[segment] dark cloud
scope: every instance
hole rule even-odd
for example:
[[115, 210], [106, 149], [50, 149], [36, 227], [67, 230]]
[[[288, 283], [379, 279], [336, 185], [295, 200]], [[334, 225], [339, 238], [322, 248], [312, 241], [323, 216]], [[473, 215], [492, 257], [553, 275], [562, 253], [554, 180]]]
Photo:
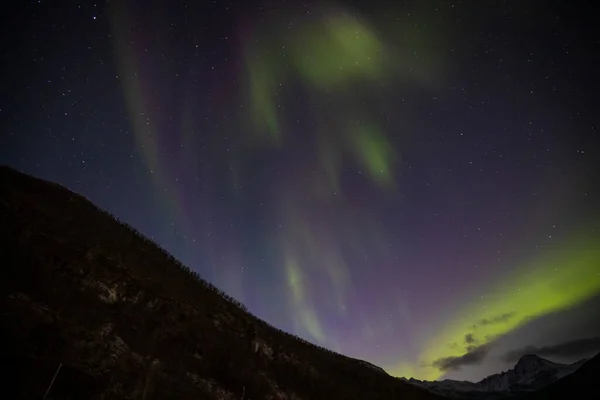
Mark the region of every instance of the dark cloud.
[[476, 341], [473, 334], [471, 333], [465, 335], [465, 343], [469, 345], [473, 345], [475, 342]]
[[475, 329], [480, 326], [484, 326], [506, 322], [512, 318], [515, 314], [514, 312], [510, 312], [512, 313], [508, 313], [502, 314], [492, 318], [485, 318], [481, 319], [474, 324], [473, 327]]
[[472, 346], [468, 347], [468, 352], [462, 356], [442, 358], [434, 361], [432, 365], [442, 371], [455, 371], [460, 370], [461, 367], [468, 365], [476, 365], [482, 363], [488, 354], [490, 348], [489, 344], [478, 346]]
[[563, 357], [567, 358], [572, 357], [583, 357], [588, 356], [600, 350], [600, 336], [579, 339], [550, 346], [539, 347], [529, 346], [506, 353], [503, 358], [505, 361], [512, 362], [516, 361], [522, 356], [526, 354], [534, 354], [541, 357]]

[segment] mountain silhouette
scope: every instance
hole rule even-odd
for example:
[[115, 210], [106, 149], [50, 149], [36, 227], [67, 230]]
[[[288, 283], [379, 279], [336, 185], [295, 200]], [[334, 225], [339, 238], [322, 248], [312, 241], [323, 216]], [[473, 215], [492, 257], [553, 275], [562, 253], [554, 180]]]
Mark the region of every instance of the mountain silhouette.
[[411, 379], [406, 382], [425, 388], [433, 392], [450, 398], [463, 399], [498, 399], [515, 398], [533, 393], [545, 393], [544, 389], [555, 384], [565, 385], [562, 381], [567, 379], [566, 387], [581, 386], [585, 378], [581, 378], [572, 384], [568, 383], [572, 376], [577, 374], [588, 362], [587, 358], [571, 364], [563, 364], [550, 361], [535, 355], [524, 355], [518, 361], [513, 368], [503, 372], [491, 375], [478, 382], [460, 381], [448, 379], [440, 381], [422, 381]]
[[578, 370], [571, 374], [559, 380], [532, 394], [522, 397], [522, 400], [548, 400], [571, 399], [591, 400], [600, 398], [600, 353], [583, 363]]
[[61, 186], [26, 175], [6, 167], [0, 167], [0, 241], [2, 317], [3, 388], [3, 399], [230, 399], [234, 400], [283, 399], [435, 399], [439, 396], [390, 376], [372, 364], [335, 353], [273, 327], [249, 313], [243, 305], [204, 280], [136, 230], [101, 210], [83, 197]]

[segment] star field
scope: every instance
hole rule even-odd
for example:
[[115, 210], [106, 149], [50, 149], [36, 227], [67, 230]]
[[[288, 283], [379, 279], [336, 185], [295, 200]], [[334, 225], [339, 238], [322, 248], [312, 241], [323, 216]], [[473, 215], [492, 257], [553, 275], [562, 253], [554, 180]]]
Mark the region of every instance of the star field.
[[[598, 162], [600, 39], [585, 3], [514, 1], [490, 2], [433, 1], [365, 2], [214, 1], [208, 2], [53, 2], [38, 1], [9, 6], [3, 20], [0, 162], [75, 190], [143, 233], [208, 280], [248, 306], [251, 312], [280, 328], [341, 353], [377, 364], [393, 375], [429, 379], [449, 378], [476, 380], [512, 366], [506, 356], [532, 346], [547, 348], [599, 335], [600, 268]], [[563, 360], [578, 359], [590, 354], [562, 354]]]

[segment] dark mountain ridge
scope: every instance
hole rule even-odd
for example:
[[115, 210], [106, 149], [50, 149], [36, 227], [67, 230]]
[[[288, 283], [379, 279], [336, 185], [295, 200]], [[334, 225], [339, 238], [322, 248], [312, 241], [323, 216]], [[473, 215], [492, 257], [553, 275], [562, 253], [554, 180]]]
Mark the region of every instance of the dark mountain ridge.
[[478, 383], [483, 390], [489, 392], [507, 391], [515, 393], [538, 390], [576, 371], [586, 360], [581, 360], [575, 363], [569, 364], [556, 363], [545, 359], [535, 355], [524, 355], [518, 360], [513, 369], [489, 376], [485, 378]]
[[600, 397], [600, 352], [597, 355], [586, 361], [573, 373], [545, 387], [540, 390], [522, 397], [521, 400], [546, 400], [579, 399], [596, 399]]
[[[535, 355], [524, 355], [518, 361], [513, 368], [506, 371], [491, 375], [477, 382], [459, 381], [448, 379], [440, 381], [422, 381], [414, 379], [405, 380], [408, 382], [449, 398], [462, 399], [480, 399], [484, 400], [501, 399], [514, 399], [536, 393], [547, 393], [545, 388], [550, 387], [564, 380], [568, 382], [572, 379], [571, 375], [577, 376], [580, 369], [589, 362], [591, 363], [582, 371], [585, 371], [598, 360], [583, 359], [571, 364], [563, 364], [550, 361]], [[581, 388], [591, 384], [584, 379], [576, 380]], [[567, 385], [571, 390], [579, 388]], [[584, 396], [579, 398], [589, 398]]]
[[388, 375], [372, 364], [335, 353], [277, 329], [250, 314], [244, 306], [201, 278], [131, 227], [117, 220], [82, 197], [61, 186], [26, 175], [6, 167], [0, 167], [0, 241], [3, 347], [3, 364], [10, 366], [4, 376], [3, 394], [7, 398], [34, 399], [177, 399], [436, 399], [441, 397]]

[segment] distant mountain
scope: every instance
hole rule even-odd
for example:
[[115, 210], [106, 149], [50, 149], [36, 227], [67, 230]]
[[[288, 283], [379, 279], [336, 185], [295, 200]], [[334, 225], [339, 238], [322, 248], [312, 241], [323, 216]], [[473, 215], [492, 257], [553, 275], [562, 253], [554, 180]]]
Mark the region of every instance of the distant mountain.
[[492, 375], [484, 379], [478, 383], [483, 390], [487, 392], [508, 391], [513, 392], [534, 391], [546, 386], [576, 371], [588, 359], [584, 359], [572, 364], [563, 364], [550, 361], [534, 355], [524, 355], [517, 363], [513, 369], [497, 374]]
[[534, 393], [523, 396], [518, 400], [561, 400], [565, 399], [590, 400], [600, 398], [600, 353], [599, 353], [581, 366], [577, 371], [553, 383]]
[[135, 230], [94, 206], [91, 202], [61, 186], [34, 178], [0, 166], [0, 310], [2, 373], [2, 399], [157, 399], [304, 400], [323, 399], [357, 400], [440, 399], [438, 395], [390, 376], [374, 365], [326, 350], [275, 328], [250, 314], [241, 304], [214, 287]]
[[582, 360], [572, 364], [562, 364], [553, 362], [534, 355], [524, 355], [517, 363], [514, 368], [507, 371], [489, 376], [478, 382], [448, 380], [428, 382], [411, 379], [407, 382], [427, 389], [431, 391], [448, 397], [463, 398], [501, 399], [539, 390], [577, 371], [587, 360]]

